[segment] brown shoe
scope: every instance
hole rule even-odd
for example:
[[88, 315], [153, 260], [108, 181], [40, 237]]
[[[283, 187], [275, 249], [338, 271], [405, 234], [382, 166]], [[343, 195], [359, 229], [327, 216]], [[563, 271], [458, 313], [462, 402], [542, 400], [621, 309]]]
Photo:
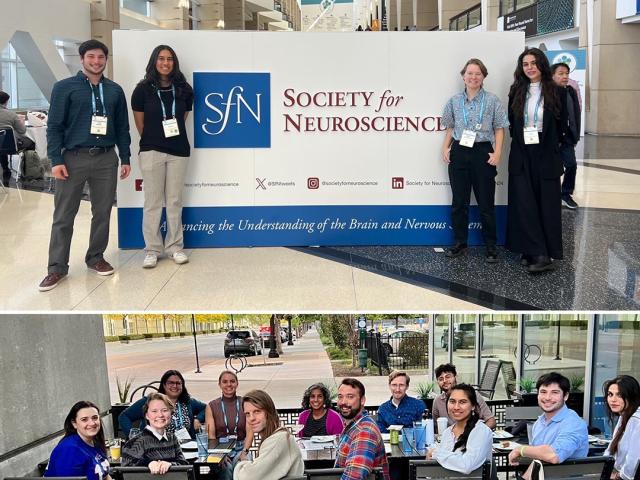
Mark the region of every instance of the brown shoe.
[[114, 269], [108, 262], [101, 258], [96, 264], [88, 266], [88, 268], [94, 271], [99, 275], [106, 276], [113, 274]]
[[41, 282], [38, 287], [39, 291], [48, 291], [54, 289], [65, 277], [66, 279], [66, 274], [54, 272], [48, 274]]

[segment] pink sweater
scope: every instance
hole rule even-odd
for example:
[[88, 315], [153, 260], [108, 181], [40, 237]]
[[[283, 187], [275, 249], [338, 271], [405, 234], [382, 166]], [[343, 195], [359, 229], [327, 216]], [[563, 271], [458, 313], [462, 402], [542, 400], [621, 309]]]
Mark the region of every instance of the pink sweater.
[[[326, 430], [328, 435], [337, 435], [342, 433], [344, 427], [343, 422], [341, 417], [335, 410], [329, 409], [325, 418], [326, 426]], [[300, 415], [298, 420], [298, 424], [305, 425], [311, 413], [310, 409], [303, 411]], [[301, 430], [298, 434], [299, 437], [302, 437], [303, 431]]]

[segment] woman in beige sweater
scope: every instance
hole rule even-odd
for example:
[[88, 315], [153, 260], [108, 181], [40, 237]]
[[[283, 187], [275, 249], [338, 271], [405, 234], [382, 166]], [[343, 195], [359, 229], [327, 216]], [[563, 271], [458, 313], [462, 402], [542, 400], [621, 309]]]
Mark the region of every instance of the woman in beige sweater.
[[295, 438], [285, 428], [280, 426], [278, 415], [271, 397], [265, 392], [261, 390], [252, 390], [243, 397], [243, 408], [246, 418], [246, 422], [253, 432], [258, 433], [261, 441], [258, 452], [258, 456], [252, 461], [241, 461], [236, 465], [233, 475], [234, 480], [277, 480], [288, 475], [303, 475], [304, 465], [300, 450], [296, 444]]

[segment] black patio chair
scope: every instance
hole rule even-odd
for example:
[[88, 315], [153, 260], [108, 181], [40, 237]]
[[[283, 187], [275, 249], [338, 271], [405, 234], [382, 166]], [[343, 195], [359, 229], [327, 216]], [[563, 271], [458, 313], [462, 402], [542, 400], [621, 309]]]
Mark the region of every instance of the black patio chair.
[[410, 460], [409, 464], [410, 480], [419, 480], [440, 479], [447, 480], [466, 479], [487, 480], [491, 480], [491, 462], [487, 461], [479, 468], [467, 474], [446, 469], [434, 460]]
[[[117, 467], [112, 470], [122, 480], [158, 480], [159, 476], [157, 475], [151, 474], [148, 467]], [[162, 480], [194, 480], [192, 464], [187, 466], [183, 465], [176, 466], [172, 465], [167, 473], [161, 476]]]
[[[304, 474], [306, 475], [307, 480], [340, 480], [344, 470], [343, 468], [328, 468], [326, 469], [317, 469], [305, 470]], [[383, 480], [382, 469], [380, 468], [375, 468], [371, 473], [368, 478], [370, 480]]]
[[551, 464], [543, 463], [545, 480], [591, 479], [610, 480], [614, 465], [614, 458], [610, 456], [598, 456], [596, 457], [590, 457], [575, 459], [570, 459], [560, 464]]
[[498, 378], [503, 362], [496, 360], [487, 360], [482, 375], [481, 380], [479, 385], [472, 385], [480, 394], [489, 399], [493, 399]]

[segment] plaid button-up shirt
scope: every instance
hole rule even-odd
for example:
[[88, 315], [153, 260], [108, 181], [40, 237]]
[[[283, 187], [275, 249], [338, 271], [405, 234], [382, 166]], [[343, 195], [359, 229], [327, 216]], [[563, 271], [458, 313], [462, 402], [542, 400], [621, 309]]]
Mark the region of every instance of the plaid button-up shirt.
[[389, 467], [382, 437], [377, 425], [364, 410], [356, 416], [351, 423], [347, 425], [341, 437], [336, 458], [335, 468], [345, 468], [341, 480], [363, 480], [368, 478], [373, 468], [379, 467], [383, 469], [384, 480], [390, 480]]

